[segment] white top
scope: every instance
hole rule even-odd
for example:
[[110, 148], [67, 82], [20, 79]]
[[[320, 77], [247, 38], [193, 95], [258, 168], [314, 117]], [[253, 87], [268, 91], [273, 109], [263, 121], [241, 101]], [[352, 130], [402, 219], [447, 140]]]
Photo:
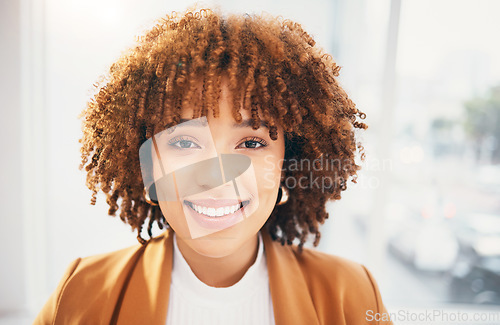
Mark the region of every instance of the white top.
[[209, 286], [198, 279], [189, 266], [177, 246], [175, 235], [173, 239], [174, 249], [169, 301], [166, 325], [213, 324], [221, 325], [228, 324], [235, 325], [255, 324], [262, 325], [275, 324], [271, 297], [269, 287], [269, 283], [266, 260], [261, 235], [259, 231], [258, 255], [254, 263], [237, 283], [229, 287], [218, 288]]

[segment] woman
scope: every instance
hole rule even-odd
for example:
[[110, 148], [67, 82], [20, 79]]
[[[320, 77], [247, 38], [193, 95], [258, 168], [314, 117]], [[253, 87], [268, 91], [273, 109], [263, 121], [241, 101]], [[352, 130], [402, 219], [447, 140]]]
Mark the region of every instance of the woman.
[[[87, 170], [87, 186], [93, 191], [92, 204], [99, 190], [106, 193], [110, 216], [120, 210], [120, 218], [138, 232], [139, 245], [107, 254], [77, 259], [68, 268], [59, 285], [36, 319], [35, 324], [308, 324], [390, 324], [375, 281], [364, 265], [302, 247], [310, 234], [316, 247], [320, 238], [319, 226], [328, 217], [324, 203], [329, 199], [338, 200], [350, 176], [355, 176], [360, 167], [354, 161], [356, 149], [364, 150], [355, 140], [354, 128], [367, 129], [366, 125], [356, 120], [365, 117], [336, 82], [339, 68], [297, 23], [267, 16], [223, 16], [208, 9], [163, 18], [139, 40], [139, 44], [111, 66], [109, 74], [83, 113], [82, 166]], [[166, 231], [152, 239], [152, 228], [155, 224]], [[150, 239], [142, 239], [145, 224]]]

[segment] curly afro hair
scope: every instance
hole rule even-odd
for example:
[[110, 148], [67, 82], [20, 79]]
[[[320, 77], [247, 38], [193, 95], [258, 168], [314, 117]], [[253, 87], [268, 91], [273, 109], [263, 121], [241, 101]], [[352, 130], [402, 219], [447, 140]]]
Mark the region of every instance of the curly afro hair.
[[[189, 103], [198, 103], [192, 117], [207, 116], [209, 108], [217, 118], [222, 76], [227, 76], [234, 99], [232, 116], [239, 123], [242, 119], [240, 108], [250, 110], [254, 129], [259, 128], [261, 119], [267, 122], [271, 139], [277, 140], [277, 125], [282, 125], [285, 136], [285, 158], [283, 169], [282, 186], [287, 186], [289, 197], [285, 205], [276, 205], [265, 225], [274, 240], [290, 245], [298, 238], [300, 250], [310, 234], [315, 235], [314, 246], [318, 245], [320, 237], [319, 227], [328, 217], [325, 207], [326, 200], [339, 200], [350, 176], [355, 184], [359, 167], [355, 162], [356, 150], [360, 150], [362, 161], [365, 157], [364, 148], [355, 138], [355, 128], [366, 129], [367, 125], [357, 120], [367, 116], [357, 109], [337, 81], [340, 68], [329, 55], [315, 45], [313, 38], [296, 22], [267, 15], [222, 15], [216, 11], [201, 9], [180, 14], [175, 12], [156, 21], [154, 27], [138, 38], [136, 46], [123, 53], [98, 83], [94, 84], [95, 93], [79, 117], [84, 117], [80, 169], [85, 168], [87, 172], [86, 184], [92, 192], [91, 204], [95, 204], [97, 193], [102, 190], [110, 207], [107, 214], [114, 215], [120, 208], [120, 219], [137, 231], [139, 243], [146, 243], [140, 235], [145, 224], [150, 238], [154, 222], [162, 229], [169, 226], [159, 207], [148, 204], [144, 197], [138, 147], [154, 134], [179, 123], [181, 110]], [[330, 179], [334, 186], [326, 187], [314, 186], [312, 179]], [[283, 181], [290, 177], [302, 180], [300, 188]], [[320, 166], [320, 160], [328, 157], [335, 159], [335, 165]], [[312, 168], [291, 168], [299, 162], [314, 162]], [[204, 84], [201, 91], [196, 91], [198, 82]]]

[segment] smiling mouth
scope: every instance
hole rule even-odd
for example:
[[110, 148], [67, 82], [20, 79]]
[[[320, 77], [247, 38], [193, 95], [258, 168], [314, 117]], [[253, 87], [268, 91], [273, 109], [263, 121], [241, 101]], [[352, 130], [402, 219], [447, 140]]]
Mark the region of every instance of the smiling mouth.
[[226, 205], [222, 206], [222, 205], [216, 207], [212, 206], [205, 206], [201, 204], [196, 204], [190, 201], [184, 200], [184, 204], [185, 204], [190, 208], [196, 212], [207, 217], [215, 218], [233, 214], [249, 204], [250, 200], [246, 200], [236, 204], [230, 205]]

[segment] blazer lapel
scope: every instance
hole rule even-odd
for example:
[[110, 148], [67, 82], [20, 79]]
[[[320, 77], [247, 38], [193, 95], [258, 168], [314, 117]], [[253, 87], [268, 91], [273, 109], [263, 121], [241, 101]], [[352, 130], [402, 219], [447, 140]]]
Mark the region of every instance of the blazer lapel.
[[276, 325], [302, 324], [315, 325], [319, 324], [318, 317], [305, 280], [299, 265], [294, 254], [290, 248], [273, 241], [267, 231], [262, 230], [262, 232], [267, 262], [270, 288]]
[[120, 311], [118, 320], [118, 324], [122, 325], [133, 324], [166, 324], [166, 318], [168, 306], [170, 284], [171, 278], [173, 244], [171, 231], [168, 230], [161, 235], [153, 239], [148, 243], [143, 255], [139, 260], [134, 270], [127, 288]]
[[[167, 315], [172, 266], [173, 244], [171, 230], [166, 232], [150, 241], [132, 274], [124, 296], [117, 323], [121, 325], [144, 324], [165, 324]], [[301, 269], [292, 250], [272, 240], [266, 230], [262, 230], [262, 234], [267, 262], [270, 288], [276, 325], [302, 324], [319, 325], [317, 314]]]

